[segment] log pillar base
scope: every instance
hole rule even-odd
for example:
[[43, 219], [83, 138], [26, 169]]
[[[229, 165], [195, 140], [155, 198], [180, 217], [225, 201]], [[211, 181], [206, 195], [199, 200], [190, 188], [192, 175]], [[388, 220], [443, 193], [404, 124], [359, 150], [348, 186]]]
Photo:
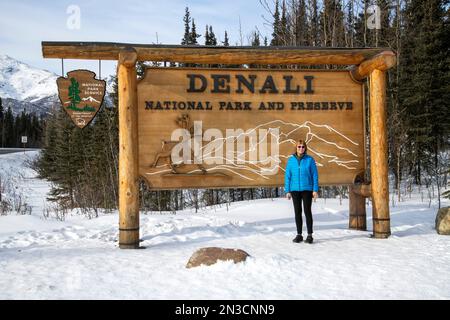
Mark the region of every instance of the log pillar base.
[[349, 186], [349, 229], [365, 231], [367, 230], [365, 197], [361, 195], [354, 192], [354, 186]]
[[373, 234], [373, 238], [380, 239], [384, 239], [388, 238], [391, 234], [390, 229], [390, 218], [382, 218], [384, 219], [377, 218], [373, 218], [373, 225], [374, 229]]

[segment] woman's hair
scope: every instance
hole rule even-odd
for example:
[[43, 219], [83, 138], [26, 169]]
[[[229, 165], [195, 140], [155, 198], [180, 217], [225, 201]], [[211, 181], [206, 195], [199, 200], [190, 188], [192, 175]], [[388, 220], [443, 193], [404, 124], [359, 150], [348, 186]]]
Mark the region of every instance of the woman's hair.
[[306, 142], [304, 140], [300, 139], [300, 141], [299, 139], [295, 145], [295, 153], [297, 153], [297, 145], [304, 145], [305, 147], [305, 152], [304, 152], [306, 155], [308, 148]]

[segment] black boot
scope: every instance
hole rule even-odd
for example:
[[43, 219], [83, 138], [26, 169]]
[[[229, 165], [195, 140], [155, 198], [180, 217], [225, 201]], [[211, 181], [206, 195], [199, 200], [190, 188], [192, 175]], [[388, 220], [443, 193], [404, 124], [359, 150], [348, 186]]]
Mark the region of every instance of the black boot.
[[297, 235], [292, 241], [296, 243], [302, 242], [303, 240], [303, 236], [301, 235]]
[[305, 242], [310, 244], [313, 243], [313, 238], [311, 234], [308, 234], [307, 238], [306, 238]]

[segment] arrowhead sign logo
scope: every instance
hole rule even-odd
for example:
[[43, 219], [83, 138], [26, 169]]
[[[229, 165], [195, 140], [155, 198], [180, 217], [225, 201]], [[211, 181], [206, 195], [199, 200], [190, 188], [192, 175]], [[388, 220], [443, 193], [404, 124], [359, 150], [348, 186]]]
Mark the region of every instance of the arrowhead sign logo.
[[57, 80], [59, 98], [64, 109], [79, 128], [83, 128], [90, 123], [100, 109], [103, 102], [106, 90], [106, 81], [95, 79], [95, 73], [87, 70], [75, 70], [67, 73], [67, 78], [63, 77], [59, 77]]

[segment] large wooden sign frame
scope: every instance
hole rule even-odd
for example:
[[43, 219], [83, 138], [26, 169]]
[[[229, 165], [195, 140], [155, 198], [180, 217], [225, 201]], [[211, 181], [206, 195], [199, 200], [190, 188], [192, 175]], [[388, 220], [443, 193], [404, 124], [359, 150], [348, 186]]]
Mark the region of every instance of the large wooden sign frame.
[[[288, 157], [295, 152], [296, 142], [301, 139], [308, 143], [308, 153], [314, 156], [319, 169], [319, 185], [332, 185], [353, 184], [355, 176], [365, 171], [364, 87], [361, 82], [354, 81], [346, 70], [320, 70], [248, 69], [164, 68], [148, 68], [143, 79], [138, 82], [138, 115], [139, 173], [152, 189], [251, 187], [280, 186], [284, 184], [284, 171]], [[175, 163], [178, 156], [180, 163]]]
[[[356, 175], [350, 189], [350, 215], [349, 224], [350, 228], [365, 230], [366, 226], [365, 203], [364, 198], [370, 196], [373, 204], [373, 237], [378, 238], [387, 238], [390, 234], [388, 167], [386, 117], [386, 71], [396, 64], [396, 56], [391, 50], [383, 48], [312, 48], [290, 47], [220, 47], [148, 45], [111, 43], [66, 42], [43, 42], [42, 46], [44, 58], [104, 60], [118, 60], [119, 126], [119, 248], [139, 248], [139, 194], [138, 185], [140, 170], [138, 137], [138, 86], [135, 66], [137, 61], [160, 61], [205, 64], [217, 64], [320, 65], [329, 64], [350, 66], [348, 73], [353, 80], [361, 81], [370, 76], [370, 116], [370, 125], [371, 185], [355, 183], [362, 180], [363, 174]], [[349, 184], [348, 180], [341, 183]]]

